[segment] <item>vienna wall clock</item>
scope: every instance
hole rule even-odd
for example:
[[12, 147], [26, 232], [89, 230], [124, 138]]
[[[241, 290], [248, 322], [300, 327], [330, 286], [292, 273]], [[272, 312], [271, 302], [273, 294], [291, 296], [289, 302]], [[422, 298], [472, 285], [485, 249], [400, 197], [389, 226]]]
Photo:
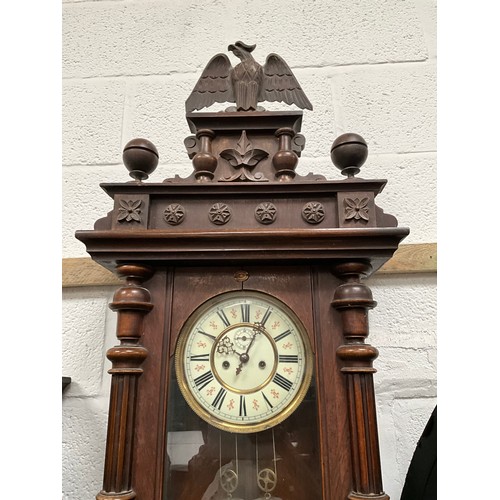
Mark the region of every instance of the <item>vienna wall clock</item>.
[[[271, 53], [262, 65], [251, 56], [255, 46], [240, 41], [228, 47], [241, 61], [234, 65], [226, 54], [217, 54], [207, 64], [186, 103], [186, 118], [191, 134], [183, 142], [194, 169], [187, 178], [171, 177], [160, 183], [145, 182], [158, 163], [158, 151], [146, 138], [128, 142], [122, 157], [133, 181], [101, 184], [115, 205], [91, 230], [78, 231], [76, 237], [84, 243], [93, 259], [125, 280], [109, 306], [117, 313], [117, 345], [107, 352], [112, 363], [110, 401], [103, 486], [97, 499], [183, 500], [254, 499], [309, 500], [388, 499], [383, 491], [373, 378], [377, 349], [368, 343], [368, 311], [377, 305], [364, 281], [391, 257], [409, 229], [399, 227], [395, 218], [385, 212], [374, 202], [387, 181], [357, 177], [369, 153], [364, 139], [354, 132], [335, 138], [330, 152], [339, 180], [329, 180], [317, 174], [299, 175], [296, 168], [306, 141], [301, 131], [302, 110], [313, 107], [283, 58]], [[284, 111], [265, 111], [264, 101], [281, 101]], [[228, 102], [225, 112], [210, 112], [205, 109], [215, 102]]]

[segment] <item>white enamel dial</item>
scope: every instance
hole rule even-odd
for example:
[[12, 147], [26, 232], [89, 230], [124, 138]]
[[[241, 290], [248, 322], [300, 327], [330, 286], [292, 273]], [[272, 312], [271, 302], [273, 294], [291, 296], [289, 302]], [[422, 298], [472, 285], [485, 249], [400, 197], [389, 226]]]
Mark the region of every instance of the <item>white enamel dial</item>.
[[240, 291], [222, 294], [206, 302], [193, 313], [181, 331], [176, 352], [176, 371], [181, 391], [191, 408], [201, 417], [211, 424], [221, 429], [242, 433], [259, 431], [274, 426], [292, 413], [301, 402], [309, 386], [312, 373], [312, 356], [306, 332], [298, 318], [287, 306], [270, 295], [249, 291]]

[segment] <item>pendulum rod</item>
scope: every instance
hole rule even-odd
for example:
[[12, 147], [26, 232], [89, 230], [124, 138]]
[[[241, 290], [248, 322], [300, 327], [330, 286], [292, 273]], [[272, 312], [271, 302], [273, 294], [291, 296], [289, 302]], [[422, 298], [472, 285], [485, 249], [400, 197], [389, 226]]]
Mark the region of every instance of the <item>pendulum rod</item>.
[[277, 484], [277, 466], [276, 453], [274, 429], [273, 427], [272, 432], [273, 458], [273, 466], [274, 470], [269, 468], [260, 469], [259, 462], [259, 452], [258, 435], [256, 435], [256, 459], [257, 479], [257, 483], [259, 488], [264, 494], [264, 499], [267, 500], [271, 499], [271, 493], [275, 488]]
[[222, 488], [227, 494], [227, 498], [231, 500], [233, 492], [238, 488], [239, 476], [238, 443], [237, 435], [235, 435], [235, 470], [233, 470], [228, 466], [223, 472], [222, 469], [223, 466], [222, 461], [222, 432], [219, 431], [219, 482]]

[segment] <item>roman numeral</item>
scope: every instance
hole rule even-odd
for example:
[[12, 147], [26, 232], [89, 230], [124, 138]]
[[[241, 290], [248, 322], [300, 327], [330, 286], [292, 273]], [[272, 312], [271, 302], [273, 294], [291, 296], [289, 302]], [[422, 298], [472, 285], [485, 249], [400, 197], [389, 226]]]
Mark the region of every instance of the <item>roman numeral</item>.
[[207, 386], [207, 385], [211, 383], [214, 377], [212, 372], [210, 371], [209, 371], [199, 376], [194, 379], [194, 382], [199, 391], [200, 390]]
[[250, 321], [250, 304], [241, 304], [241, 310], [242, 318], [242, 322], [247, 323]]
[[198, 334], [199, 333], [209, 338], [214, 341], [215, 341], [216, 337], [210, 334], [205, 332], [202, 330], [198, 330]]
[[217, 313], [220, 318], [226, 327], [230, 326], [230, 323], [226, 315], [223, 310], [218, 310]]
[[189, 359], [192, 361], [204, 361], [208, 362], [209, 360], [209, 353], [205, 354], [195, 355], [191, 355]]
[[278, 362], [283, 363], [298, 363], [298, 355], [279, 355], [278, 358]]
[[286, 330], [286, 331], [282, 333], [276, 337], [274, 337], [274, 340], [277, 342], [281, 341], [284, 338], [292, 333], [290, 330]]
[[264, 393], [264, 392], [261, 391], [261, 393], [266, 403], [271, 410], [273, 407], [273, 406], [268, 399]]
[[274, 378], [273, 377], [273, 382], [279, 386], [287, 391], [288, 391], [292, 388], [293, 383], [278, 373], [277, 372]]
[[241, 395], [240, 396], [239, 416], [242, 417], [246, 417], [247, 415], [246, 405], [245, 396]]
[[263, 317], [261, 322], [260, 323], [263, 327], [270, 316], [272, 312], [271, 308], [269, 307]]
[[219, 410], [220, 410], [225, 398], [227, 391], [223, 388], [221, 388], [212, 403], [212, 407], [213, 406]]

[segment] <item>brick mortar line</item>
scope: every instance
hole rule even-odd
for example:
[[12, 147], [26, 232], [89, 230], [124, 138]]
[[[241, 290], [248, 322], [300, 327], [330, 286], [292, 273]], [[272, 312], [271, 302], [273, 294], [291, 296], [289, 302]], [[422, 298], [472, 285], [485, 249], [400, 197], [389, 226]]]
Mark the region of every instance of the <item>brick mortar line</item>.
[[[305, 70], [317, 71], [321, 71], [325, 72], [327, 77], [332, 77], [339, 74], [339, 70], [354, 70], [357, 68], [395, 66], [403, 66], [407, 65], [412, 66], [421, 66], [430, 65], [427, 63], [437, 61], [437, 58], [427, 58], [425, 59], [398, 61], [365, 62], [357, 63], [334, 64], [319, 66], [305, 66], [298, 65], [291, 67], [292, 71], [300, 70], [301, 72]], [[176, 77], [186, 75], [200, 75], [206, 65], [200, 67], [192, 70], [182, 71], [173, 70], [165, 73], [124, 74], [102, 75], [76, 76], [63, 76], [61, 80], [66, 81], [108, 80], [125, 79], [162, 78]]]

